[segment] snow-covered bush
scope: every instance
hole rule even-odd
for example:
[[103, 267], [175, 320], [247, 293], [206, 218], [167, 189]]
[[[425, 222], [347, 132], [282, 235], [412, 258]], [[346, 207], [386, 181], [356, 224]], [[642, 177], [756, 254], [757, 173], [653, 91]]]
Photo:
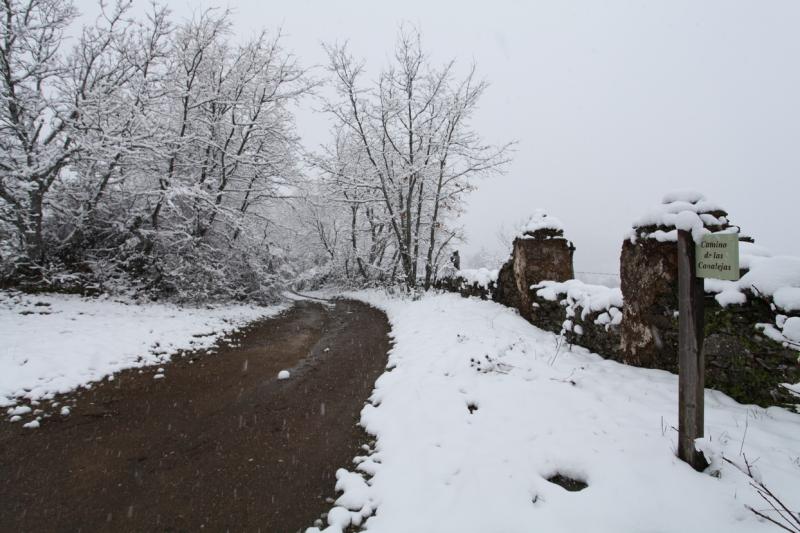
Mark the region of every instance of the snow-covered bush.
[[[272, 253], [286, 202], [298, 185], [299, 148], [291, 108], [313, 85], [290, 53], [282, 49], [280, 37], [261, 33], [240, 44], [232, 44], [228, 13], [209, 10], [175, 26], [165, 8], [154, 7], [145, 21], [131, 20], [127, 2], [108, 9], [95, 25], [84, 28], [73, 51], [69, 51], [63, 31], [76, 20], [77, 12], [64, 0], [16, 0], [8, 3], [0, 28], [11, 44], [0, 51], [13, 76], [1, 79], [0, 119], [9, 127], [0, 128], [0, 283], [32, 289], [41, 288], [84, 291], [135, 288], [182, 299], [217, 297], [267, 297], [285, 269], [284, 259]], [[36, 48], [48, 53], [31, 54]]]

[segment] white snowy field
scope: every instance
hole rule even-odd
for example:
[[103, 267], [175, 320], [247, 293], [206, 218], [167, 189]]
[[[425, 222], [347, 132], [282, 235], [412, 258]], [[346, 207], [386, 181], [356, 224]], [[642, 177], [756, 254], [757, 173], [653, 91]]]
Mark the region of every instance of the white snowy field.
[[[387, 311], [395, 344], [389, 356], [389, 370], [378, 379], [370, 404], [363, 408], [361, 422], [378, 439], [374, 451], [357, 459], [352, 471], [339, 470], [337, 487], [342, 493], [328, 515], [324, 531], [340, 533], [352, 522], [379, 533], [436, 532], [480, 533], [579, 532], [742, 532], [775, 531], [779, 528], [754, 515], [746, 505], [778, 518], [752, 487], [747, 476], [723, 457], [744, 468], [746, 456], [755, 475], [793, 510], [800, 509], [800, 416], [784, 409], [740, 405], [722, 393], [706, 390], [706, 438], [702, 443], [713, 463], [701, 474], [676, 458], [677, 428], [677, 376], [662, 371], [636, 368], [605, 360], [581, 348], [558, 347], [557, 336], [539, 330], [504, 306], [453, 295], [427, 295], [416, 301], [388, 298], [377, 291], [348, 294]], [[586, 482], [589, 488], [573, 493], [546, 480], [557, 472]]]
[[164, 363], [177, 351], [210, 348], [221, 338], [253, 320], [277, 314], [286, 306], [262, 307], [243, 305], [228, 305], [216, 307], [180, 307], [168, 304], [137, 304], [103, 298], [85, 298], [69, 295], [30, 295], [0, 290], [0, 407], [7, 407], [6, 414], [16, 421], [30, 418], [30, 406], [17, 404], [21, 400], [37, 402], [111, 376], [120, 370]]

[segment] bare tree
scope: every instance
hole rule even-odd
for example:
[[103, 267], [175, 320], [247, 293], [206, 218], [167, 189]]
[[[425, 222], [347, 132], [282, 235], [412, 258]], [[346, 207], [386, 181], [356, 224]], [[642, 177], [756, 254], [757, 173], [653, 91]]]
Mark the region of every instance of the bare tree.
[[327, 46], [329, 65], [337, 98], [328, 102], [325, 110], [334, 117], [337, 124], [337, 143], [344, 139], [349, 145], [347, 150], [336, 149], [336, 156], [323, 168], [327, 174], [337, 176], [342, 196], [358, 191], [363, 202], [370, 205], [377, 223], [391, 234], [394, 250], [406, 284], [411, 287], [418, 285], [420, 265], [425, 270], [421, 282], [426, 288], [431, 285], [444, 250], [458, 233], [449, 225], [460, 210], [465, 193], [473, 189], [472, 179], [478, 176], [500, 172], [508, 161], [510, 145], [494, 146], [484, 144], [469, 123], [487, 86], [486, 82], [477, 79], [474, 66], [463, 78], [457, 78], [453, 61], [439, 68], [432, 66], [423, 52], [418, 32], [402, 29], [399, 36], [392, 65], [382, 71], [375, 87], [363, 87], [364, 65], [353, 58], [344, 46]]
[[12, 247], [5, 253], [13, 253], [12, 263], [33, 270], [45, 259], [42, 233], [44, 199], [56, 179], [78, 149], [67, 133], [68, 127], [78, 114], [73, 102], [55, 89], [55, 82], [70, 72], [57, 53], [64, 40], [64, 30], [77, 14], [71, 3], [60, 0], [4, 0], [0, 14], [0, 72], [2, 87], [0, 91], [0, 151], [4, 152], [0, 164], [0, 197], [4, 202], [0, 214], [2, 220], [12, 228]]

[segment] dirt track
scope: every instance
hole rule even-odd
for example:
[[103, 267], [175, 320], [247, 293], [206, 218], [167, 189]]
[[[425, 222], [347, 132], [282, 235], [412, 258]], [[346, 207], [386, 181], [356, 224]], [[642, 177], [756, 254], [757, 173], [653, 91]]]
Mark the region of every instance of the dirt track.
[[[356, 424], [361, 409], [385, 365], [389, 347], [387, 318], [380, 312], [356, 301], [337, 301], [334, 308], [303, 300], [279, 317], [258, 322], [236, 337], [233, 347], [221, 348], [218, 354], [201, 354], [177, 359], [166, 367], [166, 379], [154, 380], [154, 370], [127, 371], [79, 395], [71, 416], [47, 418], [38, 430], [23, 429], [20, 425], [0, 421], [0, 531], [230, 531], [293, 532], [306, 528], [329, 507], [337, 468], [348, 466], [366, 437]], [[291, 367], [292, 378], [278, 382], [277, 372]]]

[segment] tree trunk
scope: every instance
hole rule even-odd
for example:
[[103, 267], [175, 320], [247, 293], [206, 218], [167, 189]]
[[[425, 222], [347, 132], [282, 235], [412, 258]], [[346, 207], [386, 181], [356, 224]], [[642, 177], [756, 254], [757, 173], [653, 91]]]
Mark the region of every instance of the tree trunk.
[[30, 203], [24, 216], [22, 232], [23, 239], [26, 257], [31, 267], [41, 266], [44, 262], [44, 249], [42, 231], [43, 213], [42, 215], [43, 198], [43, 194], [40, 188], [29, 193]]
[[432, 281], [433, 267], [433, 258], [435, 246], [435, 234], [439, 211], [442, 186], [444, 174], [444, 169], [446, 165], [446, 160], [441, 160], [440, 165], [439, 174], [436, 191], [434, 199], [434, 208], [432, 216], [430, 232], [430, 240], [426, 259], [425, 272], [425, 288], [429, 289]]

